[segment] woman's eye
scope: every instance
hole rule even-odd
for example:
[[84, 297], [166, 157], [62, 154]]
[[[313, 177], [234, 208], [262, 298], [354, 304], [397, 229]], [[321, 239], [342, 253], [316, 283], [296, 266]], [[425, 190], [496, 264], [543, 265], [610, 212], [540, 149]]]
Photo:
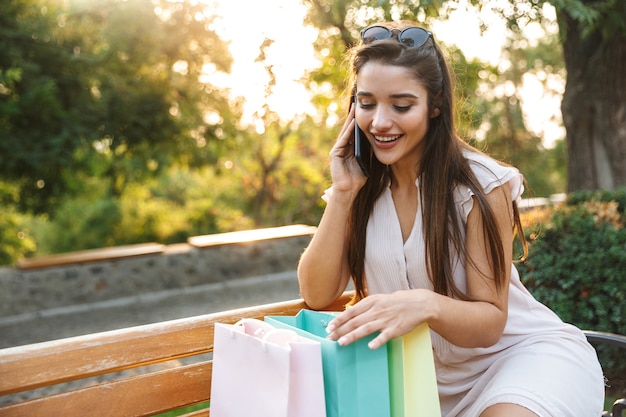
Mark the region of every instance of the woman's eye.
[[399, 112], [406, 112], [410, 110], [411, 106], [412, 105], [407, 105], [409, 106], [394, 106], [395, 110]]
[[360, 107], [363, 109], [370, 109], [374, 107], [376, 105], [369, 103], [360, 103]]

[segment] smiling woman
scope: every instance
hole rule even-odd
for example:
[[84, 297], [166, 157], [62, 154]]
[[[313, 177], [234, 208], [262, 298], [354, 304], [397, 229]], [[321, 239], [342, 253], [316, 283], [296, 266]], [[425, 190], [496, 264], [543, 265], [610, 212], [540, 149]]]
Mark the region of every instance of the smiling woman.
[[[244, 107], [244, 123], [249, 123], [253, 121], [255, 113], [266, 103], [285, 120], [293, 119], [297, 114], [314, 111], [309, 100], [309, 94], [299, 81], [304, 75], [306, 71], [318, 65], [312, 45], [317, 33], [315, 29], [303, 24], [307, 8], [295, 0], [275, 0], [260, 2], [256, 0], [218, 0], [213, 2], [216, 14], [222, 17], [217, 22], [216, 30], [223, 39], [230, 42], [229, 48], [234, 60], [231, 74], [225, 75], [210, 74], [211, 82], [230, 87], [234, 97], [245, 97], [246, 103]], [[269, 88], [271, 80], [268, 70], [270, 65], [277, 82]], [[261, 50], [262, 45], [267, 45], [266, 49]]]

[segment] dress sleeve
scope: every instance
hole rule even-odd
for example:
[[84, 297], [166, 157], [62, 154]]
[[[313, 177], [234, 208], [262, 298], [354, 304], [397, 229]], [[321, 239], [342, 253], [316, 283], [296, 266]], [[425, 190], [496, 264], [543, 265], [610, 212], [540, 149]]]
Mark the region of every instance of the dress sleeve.
[[[488, 156], [479, 153], [467, 152], [465, 154], [476, 177], [486, 194], [490, 193], [494, 189], [507, 183], [509, 183], [511, 190], [511, 197], [513, 201], [519, 201], [524, 190], [523, 177], [521, 173], [514, 167], [502, 165]], [[474, 193], [466, 186], [463, 185], [456, 188], [455, 201], [459, 208], [465, 222], [473, 206], [473, 198]]]

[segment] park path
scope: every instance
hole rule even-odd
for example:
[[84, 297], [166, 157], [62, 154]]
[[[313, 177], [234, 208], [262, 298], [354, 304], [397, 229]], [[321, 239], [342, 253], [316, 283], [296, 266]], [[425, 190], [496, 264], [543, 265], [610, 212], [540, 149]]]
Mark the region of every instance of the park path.
[[0, 319], [0, 348], [17, 346], [98, 332], [206, 314], [226, 310], [300, 298], [295, 270], [278, 273], [246, 278], [240, 278], [223, 282], [141, 295], [98, 303], [79, 305], [39, 312], [35, 314], [4, 318]]

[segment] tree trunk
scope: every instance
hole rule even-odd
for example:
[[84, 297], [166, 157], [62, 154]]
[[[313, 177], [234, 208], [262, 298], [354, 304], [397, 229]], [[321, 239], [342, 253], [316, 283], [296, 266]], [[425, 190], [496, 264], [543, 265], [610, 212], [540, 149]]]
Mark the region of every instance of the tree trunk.
[[626, 35], [617, 32], [609, 38], [604, 38], [598, 30], [583, 40], [579, 23], [570, 18], [567, 13], [561, 12], [559, 17], [561, 28], [565, 28], [563, 44], [565, 64], [567, 71], [567, 82], [561, 106], [567, 137], [568, 157], [568, 192], [583, 190], [612, 189], [626, 184]]

